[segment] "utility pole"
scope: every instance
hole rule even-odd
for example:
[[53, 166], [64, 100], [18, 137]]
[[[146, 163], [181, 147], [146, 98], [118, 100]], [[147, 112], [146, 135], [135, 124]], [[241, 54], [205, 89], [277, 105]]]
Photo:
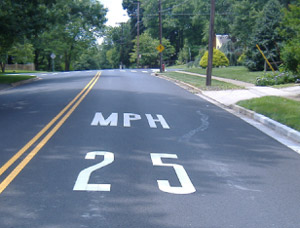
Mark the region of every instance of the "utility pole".
[[212, 66], [213, 64], [213, 49], [214, 35], [215, 37], [214, 31], [214, 27], [215, 9], [215, 0], [211, 0], [210, 20], [209, 37], [209, 42], [208, 59], [207, 73], [206, 80], [206, 86], [211, 86]]
[[137, 10], [137, 68], [139, 68], [139, 59], [140, 57], [139, 54], [140, 56], [139, 51], [139, 42], [140, 28], [139, 24], [140, 20], [140, 1], [138, 1], [137, 4], [138, 5]]
[[122, 35], [120, 39], [121, 43], [120, 41], [121, 48], [120, 46], [120, 69], [123, 69], [123, 60], [124, 56], [123, 52], [124, 38], [124, 26], [125, 22], [119, 22], [121, 23], [117, 23], [115, 24], [119, 24], [121, 28], [122, 32]]
[[[162, 19], [161, 4], [161, 0], [159, 0], [159, 33], [160, 45], [162, 45]], [[160, 70], [161, 74], [163, 72], [162, 61], [162, 50], [160, 53]]]

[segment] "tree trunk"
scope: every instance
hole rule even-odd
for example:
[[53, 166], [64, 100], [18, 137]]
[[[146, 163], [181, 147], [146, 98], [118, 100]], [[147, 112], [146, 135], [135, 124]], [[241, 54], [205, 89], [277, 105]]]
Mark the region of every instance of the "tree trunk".
[[6, 64], [3, 62], [1, 62], [0, 65], [1, 65], [1, 69], [2, 73], [5, 73], [5, 68]]
[[67, 54], [67, 52], [65, 52], [65, 71], [70, 71], [70, 55]]
[[40, 52], [37, 50], [34, 51], [35, 55], [34, 60], [35, 70], [38, 71], [39, 69], [39, 61], [38, 60]]

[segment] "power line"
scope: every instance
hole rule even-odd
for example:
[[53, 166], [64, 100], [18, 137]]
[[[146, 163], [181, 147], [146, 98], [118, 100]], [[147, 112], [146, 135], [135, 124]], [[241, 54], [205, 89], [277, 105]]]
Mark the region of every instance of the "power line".
[[173, 10], [173, 9], [178, 7], [184, 4], [190, 0], [185, 0], [185, 1], [176, 5], [163, 10], [161, 11], [164, 12], [165, 12]]

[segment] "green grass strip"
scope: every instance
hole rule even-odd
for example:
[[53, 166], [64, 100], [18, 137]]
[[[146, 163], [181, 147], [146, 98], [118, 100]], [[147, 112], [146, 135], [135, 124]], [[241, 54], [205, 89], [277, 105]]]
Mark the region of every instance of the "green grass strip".
[[14, 83], [25, 80], [33, 78], [36, 78], [36, 76], [20, 75], [6, 75], [0, 74], [0, 84], [9, 84]]
[[300, 131], [300, 102], [293, 100], [285, 98], [273, 96], [265, 96], [267, 97], [256, 98], [249, 100], [241, 101], [237, 103], [239, 105], [247, 109], [249, 109], [261, 114], [281, 123], [290, 127], [296, 130]]
[[241, 89], [244, 87], [240, 87], [229, 83], [223, 82], [216, 80], [212, 80], [212, 86], [207, 87], [206, 84], [206, 78], [199, 77], [191, 75], [184, 74], [182, 73], [173, 72], [169, 72], [167, 73], [163, 73], [165, 76], [190, 84], [202, 90], [226, 90], [237, 89]]
[[[255, 84], [256, 80], [256, 78], [263, 75], [264, 73], [263, 71], [257, 72], [250, 72], [246, 67], [242, 66], [230, 66], [232, 67], [218, 68], [213, 68], [212, 73], [213, 77], [214, 76], [226, 78], [237, 80], [250, 83]], [[183, 70], [186, 70], [184, 71], [201, 74], [206, 74], [206, 69], [196, 68], [188, 68]]]

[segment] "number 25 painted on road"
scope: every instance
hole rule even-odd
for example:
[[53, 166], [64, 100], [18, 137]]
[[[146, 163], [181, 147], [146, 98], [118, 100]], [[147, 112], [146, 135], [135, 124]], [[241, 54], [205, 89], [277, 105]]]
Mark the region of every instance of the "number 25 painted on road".
[[[173, 167], [181, 185], [181, 187], [174, 187], [170, 186], [169, 180], [157, 180], [158, 186], [161, 191], [174, 194], [190, 194], [196, 191], [190, 179], [183, 166], [177, 164], [173, 164], [163, 163], [161, 159], [164, 158], [171, 158], [176, 159], [178, 158], [176, 154], [167, 154], [151, 153], [150, 155], [154, 166]], [[104, 156], [104, 160], [101, 162], [85, 169], [80, 172], [73, 188], [74, 191], [110, 191], [112, 185], [108, 184], [89, 184], [90, 175], [95, 171], [104, 167], [110, 164], [114, 161], [114, 155], [112, 152], [100, 151], [95, 151], [93, 152], [88, 152], [85, 157], [85, 159], [95, 159], [97, 155]]]

